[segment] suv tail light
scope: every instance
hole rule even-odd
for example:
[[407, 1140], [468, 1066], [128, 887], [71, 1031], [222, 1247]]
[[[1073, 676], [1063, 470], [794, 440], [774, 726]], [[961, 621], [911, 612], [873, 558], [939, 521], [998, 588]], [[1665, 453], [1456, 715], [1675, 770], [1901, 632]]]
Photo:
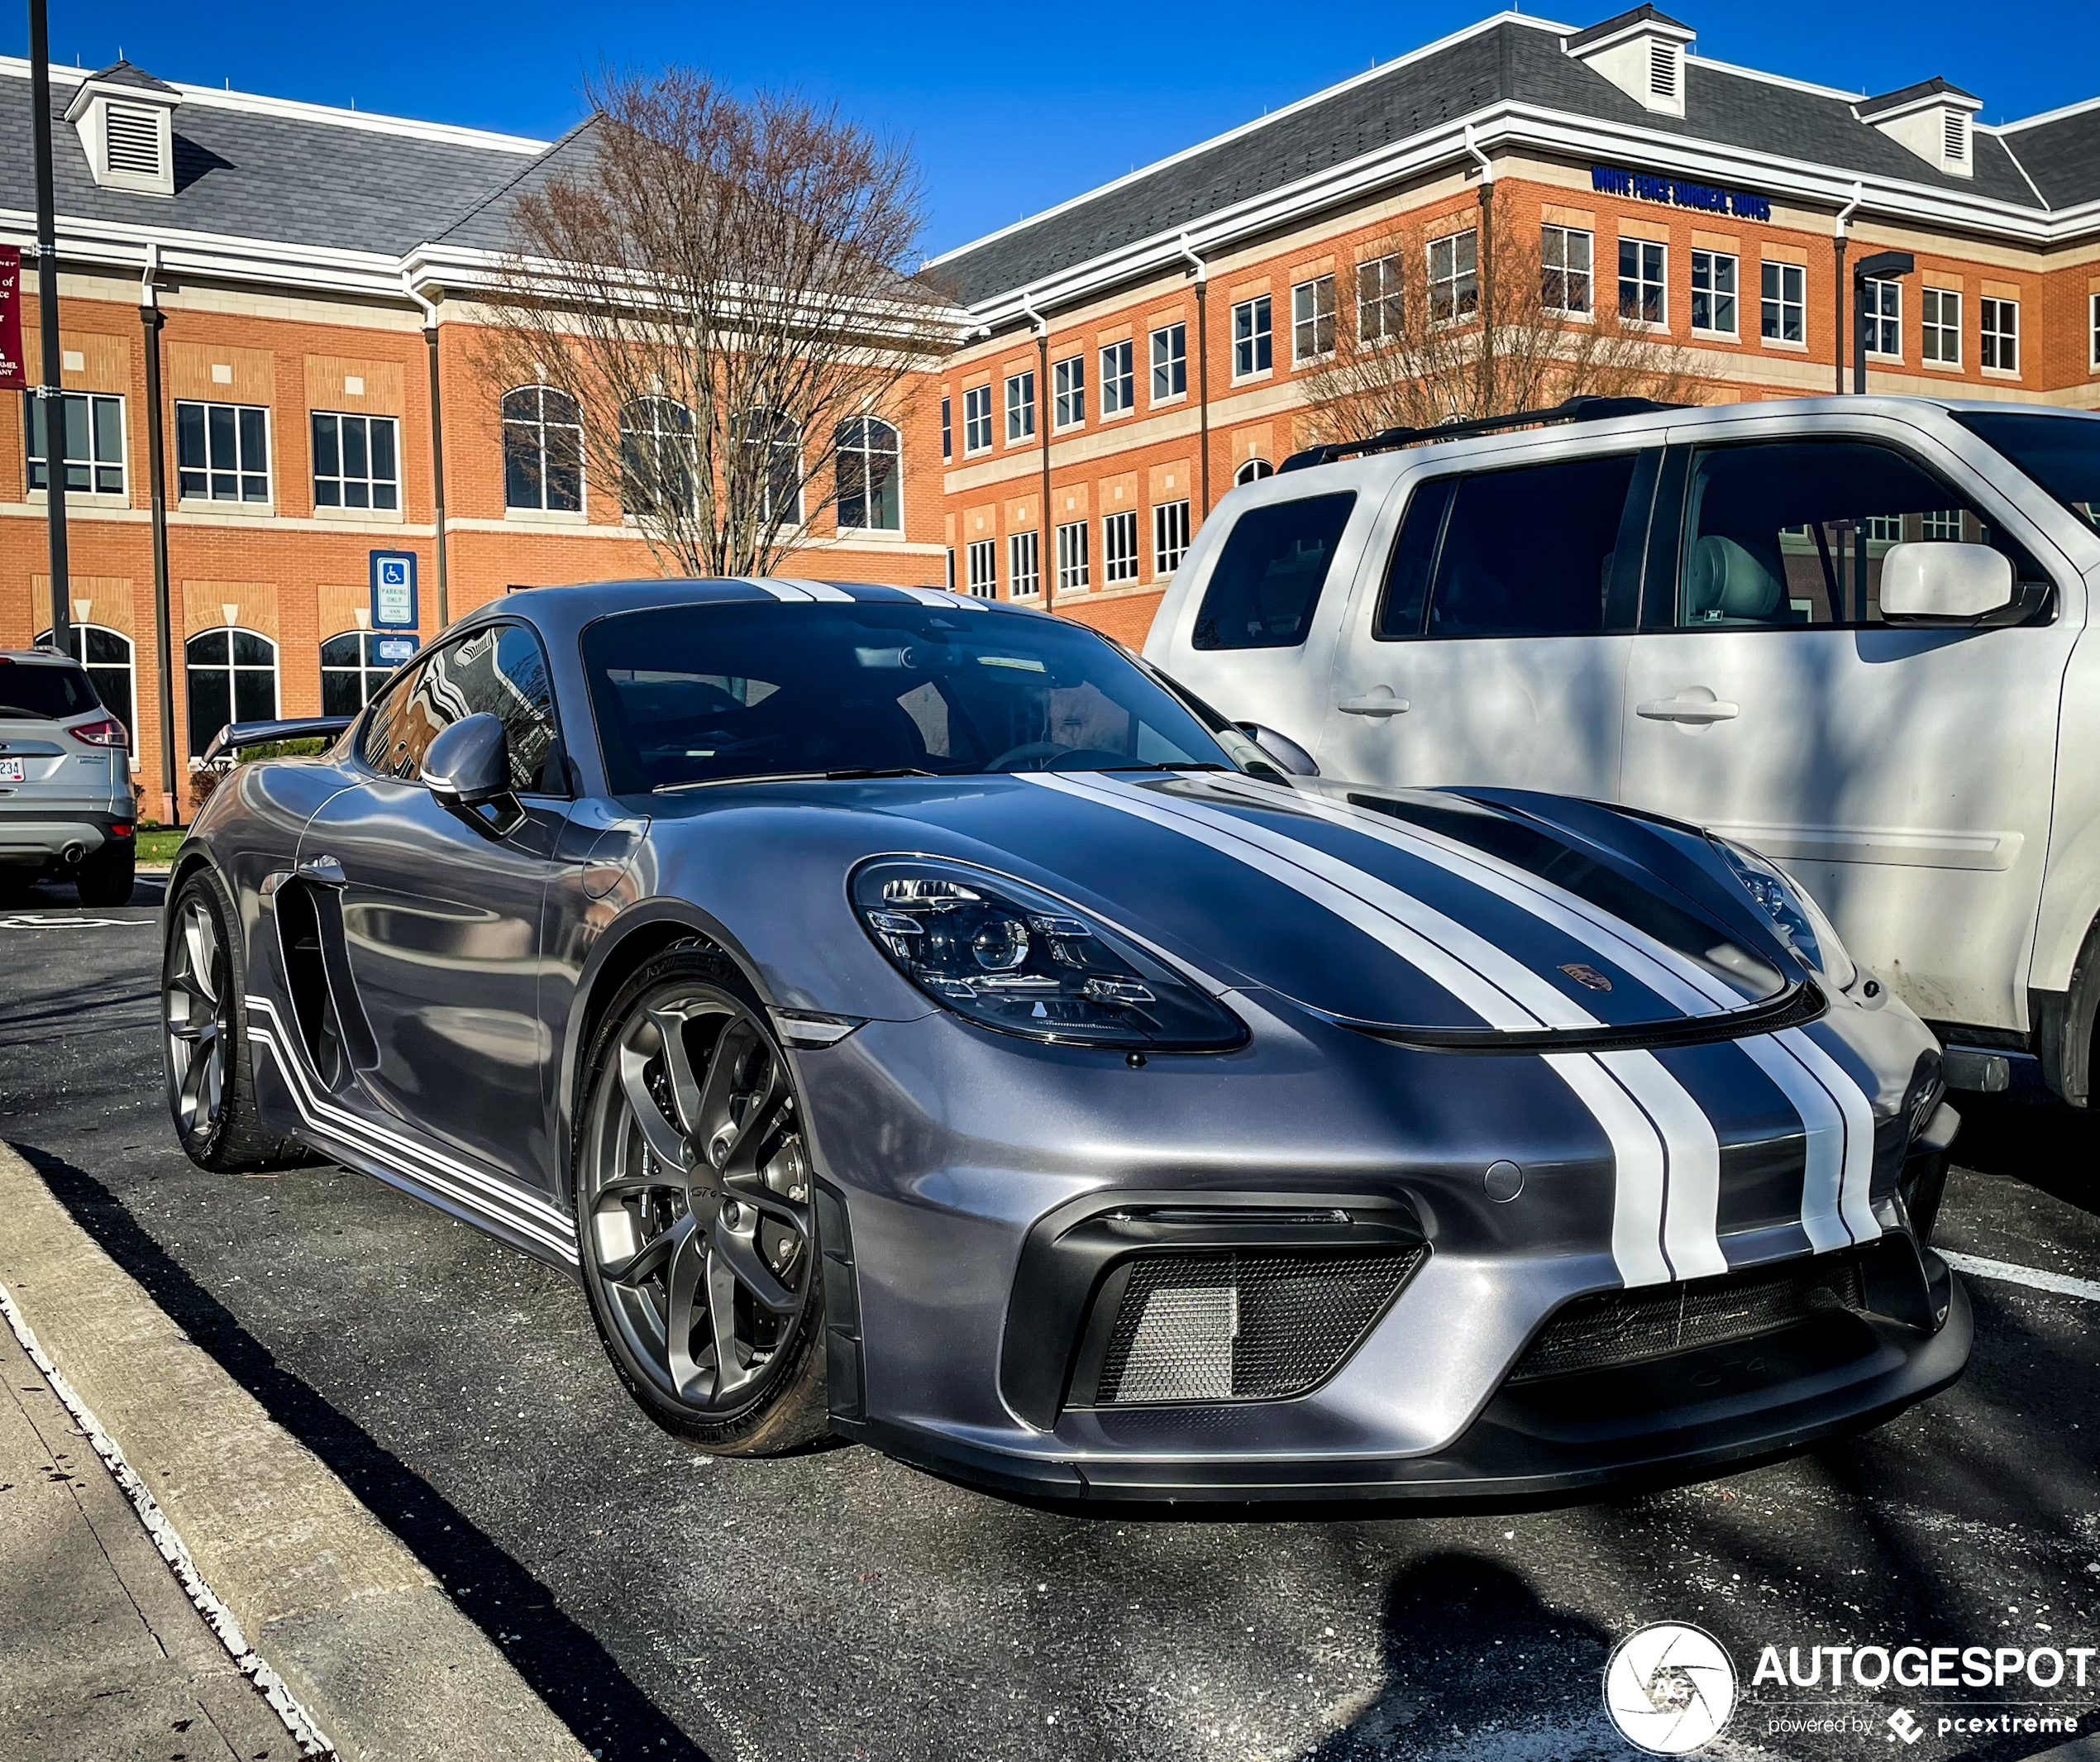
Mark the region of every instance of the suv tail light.
[[124, 724], [112, 718], [105, 717], [72, 727], [66, 731], [71, 737], [86, 745], [93, 747], [129, 749], [129, 737]]

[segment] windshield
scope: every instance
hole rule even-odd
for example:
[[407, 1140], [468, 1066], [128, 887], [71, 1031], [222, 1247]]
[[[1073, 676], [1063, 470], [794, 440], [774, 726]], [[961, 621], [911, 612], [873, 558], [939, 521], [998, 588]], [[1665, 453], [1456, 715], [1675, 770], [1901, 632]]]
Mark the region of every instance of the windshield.
[[2009, 459], [2058, 501], [2096, 530], [2100, 530], [2100, 423], [2089, 417], [2020, 412], [1960, 412], [1955, 418]]
[[99, 701], [86, 674], [76, 666], [17, 663], [0, 659], [0, 719], [68, 719], [99, 706]]
[[581, 647], [613, 793], [627, 794], [755, 777], [876, 772], [949, 774], [1230, 765], [1228, 750], [1253, 752], [1234, 729], [1212, 730], [1188, 707], [1105, 638], [1076, 623], [918, 604], [694, 604], [613, 615], [586, 628]]

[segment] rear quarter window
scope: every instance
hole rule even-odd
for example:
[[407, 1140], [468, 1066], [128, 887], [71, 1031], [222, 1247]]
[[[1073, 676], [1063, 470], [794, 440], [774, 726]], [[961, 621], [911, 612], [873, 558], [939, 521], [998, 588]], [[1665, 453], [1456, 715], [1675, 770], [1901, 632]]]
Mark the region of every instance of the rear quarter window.
[[1270, 504], [1243, 513], [1229, 533], [1211, 573], [1196, 622], [1192, 642], [1197, 650], [1229, 650], [1298, 647], [1304, 642], [1357, 495], [1351, 490]]

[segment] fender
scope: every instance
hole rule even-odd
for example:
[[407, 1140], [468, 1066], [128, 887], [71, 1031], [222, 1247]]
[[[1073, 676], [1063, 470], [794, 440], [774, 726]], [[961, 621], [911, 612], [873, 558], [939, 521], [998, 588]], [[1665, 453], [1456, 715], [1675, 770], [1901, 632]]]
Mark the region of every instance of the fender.
[[2081, 1108], [2091, 1106], [2095, 1018], [2100, 1011], [2100, 917], [2096, 917], [2086, 934], [2071, 971], [2068, 989], [2058, 991], [2031, 987], [2029, 996], [2031, 1043], [2049, 1087], [2070, 1105]]

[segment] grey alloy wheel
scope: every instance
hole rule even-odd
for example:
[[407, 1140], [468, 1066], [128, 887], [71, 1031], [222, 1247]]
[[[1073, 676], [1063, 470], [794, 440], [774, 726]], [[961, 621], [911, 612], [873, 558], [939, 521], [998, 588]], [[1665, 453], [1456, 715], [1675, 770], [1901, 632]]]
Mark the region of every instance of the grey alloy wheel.
[[596, 1061], [578, 1168], [578, 1212], [586, 1272], [625, 1368], [680, 1421], [725, 1421], [758, 1408], [805, 1354], [801, 1328], [814, 1273], [810, 1177], [795, 1098], [781, 1053], [758, 1014], [728, 990], [690, 978], [668, 978], [647, 988], [622, 1011]]
[[209, 1143], [221, 1122], [227, 1096], [227, 1059], [232, 1036], [231, 967], [216, 918], [201, 887], [189, 891], [180, 903], [165, 965], [162, 1005], [168, 1043], [166, 1065], [169, 1104], [178, 1129], [187, 1145]]

